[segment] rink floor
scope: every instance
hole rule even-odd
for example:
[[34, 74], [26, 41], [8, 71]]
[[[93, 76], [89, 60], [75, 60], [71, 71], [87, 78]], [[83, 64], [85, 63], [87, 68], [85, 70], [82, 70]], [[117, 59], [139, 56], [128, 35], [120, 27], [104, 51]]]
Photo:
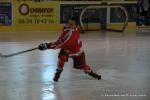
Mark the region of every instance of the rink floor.
[[[89, 32], [85, 34], [82, 34], [83, 45], [84, 44], [83, 48], [86, 54], [87, 63], [98, 73], [102, 75], [102, 80], [95, 80], [89, 76], [85, 75], [82, 71], [74, 69], [73, 70], [71, 58], [65, 65], [65, 67], [61, 77], [58, 83], [54, 83], [52, 79], [57, 65], [57, 57], [59, 50], [49, 50], [41, 52], [37, 50], [32, 52], [28, 53], [5, 59], [0, 58], [0, 100], [150, 100], [150, 30], [128, 30], [124, 33], [110, 32]], [[8, 33], [0, 32], [0, 53], [9, 54], [34, 47], [41, 43], [50, 41], [55, 40], [60, 32], [52, 31], [54, 32], [18, 32]]]

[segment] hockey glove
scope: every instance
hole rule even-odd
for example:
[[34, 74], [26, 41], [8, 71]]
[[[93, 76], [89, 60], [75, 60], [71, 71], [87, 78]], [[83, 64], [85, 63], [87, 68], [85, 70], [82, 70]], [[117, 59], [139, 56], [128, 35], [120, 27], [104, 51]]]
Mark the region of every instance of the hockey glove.
[[39, 45], [38, 48], [40, 50], [44, 50], [49, 49], [49, 43], [43, 43]]

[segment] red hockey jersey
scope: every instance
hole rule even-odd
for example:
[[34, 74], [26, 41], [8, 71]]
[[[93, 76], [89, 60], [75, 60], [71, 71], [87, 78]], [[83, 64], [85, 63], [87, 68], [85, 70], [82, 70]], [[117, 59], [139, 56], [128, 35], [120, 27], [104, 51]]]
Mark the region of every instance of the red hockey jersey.
[[60, 48], [64, 50], [65, 51], [70, 54], [74, 54], [79, 52], [82, 46], [82, 41], [80, 39], [80, 31], [77, 27], [73, 29], [68, 28], [65, 26], [64, 25], [63, 31], [61, 35], [55, 43], [54, 41], [50, 47], [51, 48], [56, 49]]

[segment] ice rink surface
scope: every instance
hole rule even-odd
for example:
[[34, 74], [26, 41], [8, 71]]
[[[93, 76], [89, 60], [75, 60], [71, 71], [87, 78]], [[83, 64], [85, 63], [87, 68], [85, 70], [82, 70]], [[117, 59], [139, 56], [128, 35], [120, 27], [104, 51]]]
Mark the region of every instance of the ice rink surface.
[[[123, 33], [111, 32], [89, 32], [81, 36], [84, 44], [83, 48], [86, 54], [87, 62], [98, 73], [102, 75], [102, 80], [95, 80], [89, 76], [88, 76], [79, 70], [73, 69], [71, 58], [65, 65], [65, 67], [59, 82], [55, 84], [52, 80], [57, 64], [57, 57], [59, 50], [49, 50], [41, 52], [37, 50], [32, 52], [28, 53], [5, 59], [0, 58], [0, 100], [150, 100], [150, 29], [143, 29], [141, 30], [127, 30]], [[0, 33], [0, 53], [9, 54], [34, 47], [43, 42], [46, 42], [57, 39], [58, 33], [60, 32], [22, 32], [18, 33], [15, 32], [11, 33]]]

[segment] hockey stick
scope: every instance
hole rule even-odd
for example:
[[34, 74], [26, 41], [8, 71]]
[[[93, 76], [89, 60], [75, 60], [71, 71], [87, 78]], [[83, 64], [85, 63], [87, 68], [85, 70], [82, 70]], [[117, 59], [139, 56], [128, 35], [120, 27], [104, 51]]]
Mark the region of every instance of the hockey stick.
[[11, 57], [14, 56], [28, 52], [33, 51], [38, 49], [38, 47], [37, 47], [35, 48], [34, 48], [22, 51], [15, 53], [7, 55], [4, 55], [0, 53], [0, 57], [3, 58]]

